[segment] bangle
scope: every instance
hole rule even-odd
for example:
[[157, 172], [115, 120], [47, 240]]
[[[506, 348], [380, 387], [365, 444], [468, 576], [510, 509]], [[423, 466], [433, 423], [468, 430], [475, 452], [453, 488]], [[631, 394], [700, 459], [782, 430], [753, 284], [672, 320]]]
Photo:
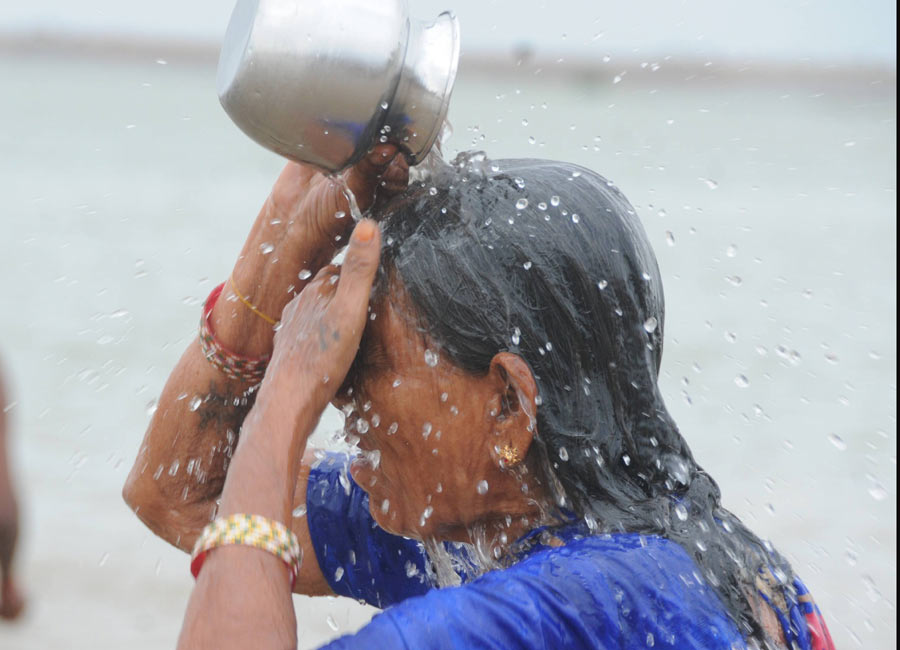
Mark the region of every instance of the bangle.
[[270, 553], [283, 560], [289, 569], [292, 589], [300, 569], [302, 552], [296, 535], [282, 523], [258, 515], [234, 514], [223, 518], [219, 518], [206, 526], [195, 544], [192, 554], [191, 567], [192, 574], [196, 579], [208, 554], [212, 550], [221, 546], [236, 545], [250, 546]]
[[224, 288], [224, 282], [212, 290], [204, 305], [199, 328], [199, 340], [204, 357], [228, 377], [248, 382], [259, 383], [264, 376], [271, 354], [260, 357], [247, 357], [228, 350], [216, 337], [211, 320], [211, 313]]
[[274, 319], [264, 313], [251, 303], [248, 298], [245, 298], [237, 288], [232, 274], [229, 278], [230, 286], [233, 292], [243, 304], [255, 314], [271, 325], [275, 326], [279, 323]]

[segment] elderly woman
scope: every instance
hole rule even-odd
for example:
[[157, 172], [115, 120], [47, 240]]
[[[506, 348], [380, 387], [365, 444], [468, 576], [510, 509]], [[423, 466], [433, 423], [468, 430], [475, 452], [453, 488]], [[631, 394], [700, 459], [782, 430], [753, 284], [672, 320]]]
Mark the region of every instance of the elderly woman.
[[[657, 386], [663, 339], [663, 291], [655, 258], [634, 210], [614, 185], [584, 168], [545, 161], [486, 161], [482, 155], [464, 156], [409, 185], [403, 158], [385, 144], [349, 171], [343, 180], [370, 217], [354, 230], [342, 184], [297, 165], [288, 165], [260, 213], [229, 281], [211, 294], [202, 317], [200, 344], [190, 346], [171, 375], [125, 488], [125, 498], [151, 530], [193, 555], [192, 568], [198, 577], [181, 636], [182, 647], [288, 647], [297, 642], [290, 592], [353, 597], [386, 609], [357, 634], [334, 641], [334, 648], [591, 648], [624, 647], [828, 649], [832, 643], [813, 601], [786, 561], [721, 506], [717, 485], [696, 463], [666, 409]], [[330, 401], [346, 415], [345, 437], [362, 450], [351, 457], [307, 450], [309, 436]], [[342, 268], [327, 263], [350, 240]]]

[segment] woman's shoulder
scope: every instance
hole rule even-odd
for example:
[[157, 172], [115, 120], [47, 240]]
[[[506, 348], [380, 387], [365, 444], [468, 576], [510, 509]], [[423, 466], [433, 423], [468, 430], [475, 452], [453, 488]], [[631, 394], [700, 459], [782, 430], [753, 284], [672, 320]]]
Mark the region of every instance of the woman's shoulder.
[[552, 602], [554, 608], [564, 603], [585, 615], [603, 612], [603, 618], [618, 628], [622, 640], [644, 642], [652, 638], [664, 647], [674, 643], [682, 648], [729, 647], [731, 643], [741, 643], [742, 639], [715, 592], [703, 578], [696, 564], [680, 544], [659, 536], [626, 533], [620, 534], [574, 536], [558, 546], [543, 546], [507, 570], [483, 576], [490, 583], [528, 584], [541, 601]]
[[679, 584], [684, 587], [705, 586], [697, 566], [681, 545], [661, 536], [624, 533], [620, 534], [586, 535], [561, 535], [546, 543], [539, 544], [523, 555], [519, 562], [503, 572], [508, 578], [518, 574], [530, 574], [561, 578], [566, 574], [577, 574], [593, 575], [607, 584], [626, 582], [633, 584], [646, 582], [658, 585], [670, 582]]

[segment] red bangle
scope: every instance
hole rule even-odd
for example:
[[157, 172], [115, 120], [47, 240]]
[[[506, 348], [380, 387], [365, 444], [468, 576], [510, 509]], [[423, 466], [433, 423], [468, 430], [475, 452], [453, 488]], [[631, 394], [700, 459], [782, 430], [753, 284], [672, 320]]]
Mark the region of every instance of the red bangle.
[[229, 378], [250, 382], [259, 383], [263, 378], [271, 356], [249, 357], [235, 353], [226, 348], [216, 337], [211, 320], [211, 313], [224, 288], [224, 282], [212, 290], [204, 305], [199, 330], [199, 338], [204, 357]]

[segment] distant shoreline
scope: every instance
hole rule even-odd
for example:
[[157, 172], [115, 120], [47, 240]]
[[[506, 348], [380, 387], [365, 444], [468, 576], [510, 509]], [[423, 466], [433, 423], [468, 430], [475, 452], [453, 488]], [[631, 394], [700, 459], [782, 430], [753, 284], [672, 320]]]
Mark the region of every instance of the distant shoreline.
[[[459, 76], [479, 78], [500, 76], [540, 80], [551, 76], [553, 81], [592, 84], [612, 83], [618, 75], [632, 83], [668, 85], [687, 81], [711, 85], [809, 84], [887, 92], [896, 90], [896, 68], [890, 65], [869, 63], [836, 65], [802, 61], [797, 62], [720, 60], [706, 61], [675, 56], [644, 59], [617, 56], [607, 60], [583, 57], [551, 56], [527, 51], [503, 53], [463, 51], [460, 62]], [[152, 62], [157, 61], [202, 67], [215, 67], [220, 46], [217, 42], [124, 36], [78, 35], [47, 32], [26, 33], [0, 33], [0, 53], [26, 58], [42, 56], [76, 58], [109, 62]]]

